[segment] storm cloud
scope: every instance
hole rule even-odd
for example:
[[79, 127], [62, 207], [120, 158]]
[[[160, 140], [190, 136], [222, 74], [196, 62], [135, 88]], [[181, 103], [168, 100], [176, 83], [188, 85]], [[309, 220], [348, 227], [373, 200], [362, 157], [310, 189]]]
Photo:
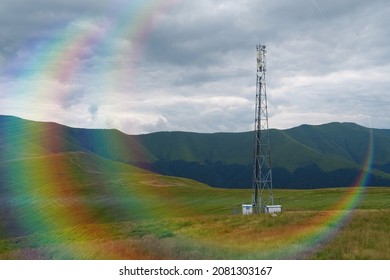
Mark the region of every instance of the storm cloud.
[[355, 122], [369, 127], [389, 128], [390, 118], [387, 112], [390, 105], [388, 96], [390, 63], [389, 37], [390, 6], [386, 0], [365, 1], [355, 0], [301, 0], [191, 1], [187, 0], [111, 1], [51, 1], [47, 0], [19, 1], [3, 0], [0, 10], [0, 114], [14, 115], [35, 120], [55, 121], [69, 126], [99, 128], [116, 128], [131, 134], [145, 133], [162, 130], [173, 130], [206, 132], [229, 131], [247, 131], [253, 129], [256, 73], [255, 45], [260, 43], [267, 45], [267, 89], [271, 127], [286, 128], [304, 124], [317, 124], [336, 121]]

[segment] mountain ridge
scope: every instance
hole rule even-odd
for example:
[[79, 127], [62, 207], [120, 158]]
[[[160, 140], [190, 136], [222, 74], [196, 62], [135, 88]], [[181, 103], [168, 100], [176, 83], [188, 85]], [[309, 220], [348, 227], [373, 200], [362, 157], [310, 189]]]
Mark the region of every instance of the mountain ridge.
[[[214, 187], [233, 188], [250, 188], [252, 176], [253, 144], [253, 132], [224, 132], [208, 133], [186, 132], [159, 132], [137, 135], [129, 135], [115, 129], [93, 129], [73, 128], [50, 122], [36, 122], [10, 116], [0, 116], [0, 162], [17, 157], [32, 156], [51, 153], [80, 151], [95, 154], [107, 159], [137, 166], [160, 174], [194, 179]], [[273, 169], [274, 188], [307, 188], [340, 187], [352, 185], [369, 159], [371, 166], [368, 185], [390, 186], [390, 130], [382, 129], [371, 129], [352, 123], [334, 122], [320, 125], [304, 125], [284, 130], [270, 129], [271, 153]]]

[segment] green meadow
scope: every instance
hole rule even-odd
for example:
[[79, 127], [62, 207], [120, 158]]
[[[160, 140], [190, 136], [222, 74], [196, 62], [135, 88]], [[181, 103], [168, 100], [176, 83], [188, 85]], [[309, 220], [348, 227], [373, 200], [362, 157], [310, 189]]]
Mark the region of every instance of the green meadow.
[[[241, 204], [251, 202], [251, 190], [217, 189], [188, 179], [164, 176], [81, 152], [71, 152], [42, 157], [35, 157], [11, 161], [1, 166], [3, 173], [8, 175], [3, 182], [0, 211], [0, 259], [390, 259], [390, 188], [385, 187], [317, 189], [311, 190], [274, 190], [275, 202], [283, 205], [283, 212], [275, 216], [265, 214], [246, 216], [240, 214]], [[353, 210], [349, 209], [348, 202], [355, 198], [358, 190], [360, 195]]]

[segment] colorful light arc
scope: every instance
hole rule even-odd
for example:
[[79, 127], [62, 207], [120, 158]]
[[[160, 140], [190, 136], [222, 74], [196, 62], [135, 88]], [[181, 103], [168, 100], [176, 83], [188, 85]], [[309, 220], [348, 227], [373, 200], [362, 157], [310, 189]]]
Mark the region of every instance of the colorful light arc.
[[[29, 95], [28, 100], [43, 101], [47, 98], [66, 99], [72, 89], [70, 85], [72, 80], [77, 78], [78, 71], [88, 71], [87, 66], [89, 60], [94, 58], [89, 55], [97, 50], [111, 56], [115, 46], [111, 45], [115, 38], [124, 37], [131, 45], [128, 51], [128, 58], [138, 60], [153, 28], [156, 18], [173, 6], [175, 1], [149, 1], [145, 4], [138, 7], [130, 6], [124, 9], [131, 17], [122, 17], [116, 26], [104, 21], [100, 22], [99, 28], [93, 27], [75, 28], [65, 27], [60, 32], [61, 36], [56, 37], [53, 41], [42, 43], [40, 48], [16, 72], [20, 79], [27, 81], [12, 94]], [[36, 161], [32, 158], [22, 164], [16, 162], [10, 163], [12, 167], [9, 172], [4, 178], [14, 189], [8, 190], [18, 201], [21, 211], [9, 214], [10, 219], [14, 219], [18, 227], [22, 227], [26, 231], [38, 225], [47, 231], [53, 231], [82, 224], [98, 224], [98, 215], [90, 209], [89, 202], [74, 200], [74, 197], [82, 197], [80, 190], [73, 187], [75, 181], [79, 183], [86, 179], [80, 174], [74, 174], [73, 167], [75, 163], [63, 158], [59, 153], [44, 160]], [[334, 207], [338, 211], [330, 211], [325, 215], [317, 216], [308, 223], [317, 226], [309, 226], [298, 229], [289, 229], [291, 238], [285, 242], [286, 246], [304, 235], [311, 235], [310, 239], [302, 241], [302, 246], [292, 249], [289, 258], [293, 258], [316, 247], [336, 234], [348, 219], [352, 210], [356, 207], [363, 196], [366, 184], [370, 174], [374, 147], [373, 136], [371, 132], [368, 150], [360, 175], [345, 197], [336, 203]], [[41, 244], [54, 243], [65, 243], [72, 240], [83, 240], [92, 235], [102, 239], [106, 239], [113, 235], [108, 228], [95, 225], [72, 231], [70, 235], [58, 236], [52, 236], [53, 240], [46, 240]], [[153, 197], [147, 190], [135, 193], [128, 189], [115, 189], [107, 187], [107, 193], [114, 192], [114, 196], [133, 197], [133, 203], [142, 205], [142, 197]], [[54, 149], [68, 145], [60, 141], [63, 131], [55, 131], [51, 129], [43, 132], [43, 138], [48, 140], [48, 149]], [[78, 249], [74, 248], [68, 252], [69, 258], [81, 259], [84, 254]], [[47, 76], [54, 77], [58, 84], [51, 87], [42, 88], [42, 83], [46, 81]], [[116, 83], [125, 83], [128, 77], [102, 77], [102, 79], [112, 79]], [[285, 248], [278, 248], [270, 251], [268, 256], [277, 258]], [[104, 65], [96, 68], [96, 74], [101, 77], [105, 72]], [[44, 186], [38, 190], [28, 187], [32, 179], [35, 185]], [[145, 215], [157, 217], [164, 214], [156, 212], [152, 212]], [[35, 149], [29, 143], [25, 143], [24, 149], [29, 150]], [[65, 199], [67, 207], [61, 207], [59, 202]], [[48, 201], [48, 204], [37, 205], [43, 200]], [[124, 205], [122, 211], [130, 211]], [[93, 139], [103, 142], [108, 139]], [[118, 247], [118, 256], [123, 255]], [[22, 209], [27, 209], [31, 212], [25, 213]], [[135, 72], [125, 74], [133, 76]], [[145, 176], [140, 173], [134, 176]], [[80, 157], [72, 157], [76, 161]], [[29, 130], [25, 133], [35, 133]], [[96, 172], [97, 180], [100, 175]], [[30, 203], [33, 207], [27, 207]]]

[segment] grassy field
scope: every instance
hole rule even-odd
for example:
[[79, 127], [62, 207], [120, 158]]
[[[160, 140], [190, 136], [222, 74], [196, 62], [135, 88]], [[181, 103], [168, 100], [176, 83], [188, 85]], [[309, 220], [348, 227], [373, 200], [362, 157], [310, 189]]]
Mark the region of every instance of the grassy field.
[[[390, 188], [377, 188], [353, 189], [349, 188], [310, 190], [275, 190], [276, 203], [282, 203], [284, 212], [277, 216], [263, 215], [244, 216], [237, 214], [242, 203], [250, 202], [251, 190], [215, 189], [191, 180], [159, 175], [96, 157], [92, 158], [82, 153], [67, 153], [48, 157], [9, 162], [5, 171], [16, 179], [7, 181], [3, 179], [0, 212], [0, 259], [390, 259]], [[354, 210], [350, 209], [348, 201], [353, 199], [358, 190], [362, 192]], [[55, 163], [57, 168], [52, 170], [48, 167]], [[11, 173], [18, 169], [18, 177]]]

